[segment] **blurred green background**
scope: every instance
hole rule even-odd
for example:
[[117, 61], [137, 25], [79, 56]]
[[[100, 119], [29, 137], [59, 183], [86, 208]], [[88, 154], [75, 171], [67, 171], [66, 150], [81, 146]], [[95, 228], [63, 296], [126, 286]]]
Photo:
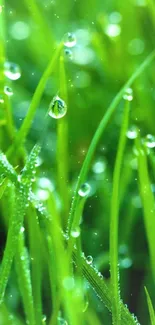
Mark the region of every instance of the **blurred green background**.
[[[23, 120], [26, 115], [31, 99], [42, 74], [53, 54], [55, 49], [66, 33], [70, 32], [75, 34], [76, 40], [75, 46], [66, 51], [68, 47], [64, 47], [64, 54], [67, 78], [68, 100], [68, 109], [66, 117], [68, 124], [68, 147], [69, 157], [68, 168], [69, 172], [68, 181], [71, 196], [79, 171], [94, 133], [101, 119], [114, 97], [130, 76], [155, 46], [155, 2], [151, 0], [106, 1], [96, 0], [63, 0], [50, 0], [38, 1], [30, 0], [14, 1], [8, 0], [6, 4], [5, 17], [5, 43], [7, 60], [18, 64], [21, 70], [21, 78], [15, 81], [7, 81], [13, 92], [11, 99], [14, 120], [17, 130], [21, 125]], [[138, 189], [137, 163], [135, 158], [134, 141], [130, 132], [128, 136], [121, 181], [121, 199], [119, 239], [120, 286], [123, 300], [129, 307], [130, 311], [135, 313], [142, 324], [149, 324], [148, 312], [144, 290], [146, 284], [153, 301], [155, 294], [148, 259], [148, 250], [143, 220], [143, 211]], [[101, 139], [92, 162], [87, 181], [91, 186], [91, 191], [84, 210], [82, 226], [82, 246], [86, 255], [92, 255], [94, 262], [108, 281], [109, 275], [109, 214], [112, 186], [112, 177], [124, 105], [122, 100]], [[142, 138], [149, 134], [155, 135], [154, 105], [155, 101], [155, 64], [153, 63], [133, 84], [133, 99], [131, 103], [130, 122], [130, 130], [135, 125], [139, 127]], [[57, 121], [49, 117], [49, 124], [44, 136], [39, 177], [48, 177], [53, 185], [54, 191], [58, 193], [58, 187], [56, 174], [57, 166], [56, 154], [57, 126]], [[45, 126], [44, 118], [52, 98], [59, 92], [59, 65], [56, 64], [54, 73], [49, 79], [26, 142], [28, 152], [37, 141]], [[96, 312], [102, 324], [110, 324], [110, 317], [90, 289], [91, 303]], [[153, 193], [155, 190], [155, 168], [150, 167], [150, 174]], [[3, 134], [1, 140], [2, 150], [6, 150], [10, 140], [2, 141]], [[45, 311], [48, 315], [48, 303]], [[4, 240], [3, 235], [1, 241], [4, 246]]]

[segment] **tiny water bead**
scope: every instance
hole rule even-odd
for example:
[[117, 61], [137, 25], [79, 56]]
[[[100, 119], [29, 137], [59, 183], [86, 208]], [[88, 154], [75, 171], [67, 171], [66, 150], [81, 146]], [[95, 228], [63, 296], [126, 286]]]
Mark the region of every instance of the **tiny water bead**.
[[93, 260], [93, 257], [90, 255], [89, 254], [86, 258], [87, 265], [88, 264], [92, 264]]
[[154, 136], [150, 134], [148, 134], [145, 139], [145, 145], [149, 148], [154, 148], [155, 146], [155, 136]]
[[108, 24], [105, 29], [104, 31], [106, 35], [110, 37], [110, 38], [114, 38], [119, 36], [121, 32], [121, 28], [119, 24]]
[[87, 196], [90, 192], [91, 187], [90, 186], [88, 183], [83, 183], [85, 184], [82, 184], [78, 192], [78, 194], [82, 197], [83, 197]]
[[124, 96], [123, 94], [123, 99], [128, 101], [132, 101], [133, 99], [133, 92], [132, 88], [127, 88], [125, 91]]
[[53, 118], [58, 119], [62, 118], [66, 114], [67, 110], [67, 106], [64, 100], [62, 100], [59, 96], [55, 96], [51, 102], [49, 108], [49, 110], [48, 115]]
[[67, 48], [67, 49], [64, 50], [65, 59], [68, 60], [72, 60], [73, 58], [73, 54], [71, 50]]
[[80, 235], [80, 228], [78, 227], [74, 229], [71, 231], [71, 236], [74, 238], [78, 238]]
[[138, 131], [136, 126], [134, 125], [130, 127], [126, 134], [126, 135], [129, 139], [133, 139], [137, 138], [138, 134]]
[[10, 62], [6, 61], [4, 64], [4, 72], [5, 76], [11, 80], [16, 80], [20, 78], [21, 76], [21, 71], [19, 66], [15, 63]]
[[100, 174], [104, 172], [106, 168], [106, 162], [103, 160], [99, 160], [95, 162], [92, 168], [92, 169], [95, 174]]
[[8, 96], [12, 96], [13, 95], [13, 91], [12, 90], [9, 86], [5, 86], [4, 89], [4, 93]]
[[65, 34], [64, 37], [64, 45], [67, 47], [71, 48], [75, 46], [76, 44], [76, 38], [74, 34], [69, 32], [70, 33]]

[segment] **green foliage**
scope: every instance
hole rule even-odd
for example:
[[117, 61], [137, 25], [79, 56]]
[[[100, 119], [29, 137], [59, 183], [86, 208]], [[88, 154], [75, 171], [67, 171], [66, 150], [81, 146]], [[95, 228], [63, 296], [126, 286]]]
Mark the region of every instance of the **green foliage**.
[[154, 178], [155, 174], [154, 96], [154, 54], [155, 8], [153, 1], [136, 0], [125, 3], [116, 0], [115, 5], [107, 1], [54, 1], [26, 0], [20, 3], [0, 0], [0, 206], [1, 247], [0, 274], [0, 321], [5, 325], [71, 325], [104, 325], [146, 325], [155, 323], [154, 310], [148, 291], [145, 289], [148, 307], [142, 294], [144, 286], [148, 287], [153, 302], [155, 281], [155, 220]]

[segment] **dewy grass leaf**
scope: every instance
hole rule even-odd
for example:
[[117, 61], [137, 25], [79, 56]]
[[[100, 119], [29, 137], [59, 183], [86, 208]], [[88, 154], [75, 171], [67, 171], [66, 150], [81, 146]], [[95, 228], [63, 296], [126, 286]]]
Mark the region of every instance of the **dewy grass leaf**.
[[55, 53], [47, 67], [44, 72], [41, 78], [33, 96], [29, 109], [22, 125], [19, 131], [18, 131], [13, 144], [9, 149], [7, 153], [8, 157], [12, 156], [16, 149], [16, 156], [17, 154], [19, 149], [23, 143], [28, 133], [32, 123], [35, 114], [41, 99], [47, 81], [50, 76], [55, 68], [55, 66], [63, 45], [61, 42], [60, 44], [55, 52]]
[[9, 276], [13, 259], [17, 248], [20, 230], [22, 226], [26, 208], [27, 197], [25, 197], [25, 192], [20, 184], [17, 184], [15, 190], [15, 196], [14, 205], [11, 218], [9, 222], [9, 227], [6, 244], [3, 257], [1, 264], [0, 271], [0, 303], [2, 303], [4, 297], [5, 291]]
[[8, 161], [5, 155], [1, 152], [0, 153], [0, 175], [8, 178], [14, 183], [17, 181], [17, 175], [13, 167]]
[[24, 185], [25, 191], [26, 189], [29, 194], [31, 191], [32, 183], [33, 183], [36, 172], [37, 164], [37, 160], [41, 149], [39, 144], [36, 144], [33, 148], [30, 154], [27, 159], [26, 163], [22, 171], [21, 176], [21, 183]]
[[148, 306], [150, 317], [151, 325], [155, 325], [155, 314], [154, 310], [150, 296], [146, 287], [145, 286], [145, 291], [147, 300]]
[[110, 232], [110, 264], [111, 282], [113, 301], [112, 315], [113, 319], [113, 325], [120, 324], [121, 316], [119, 285], [119, 280], [118, 257], [118, 235], [119, 213], [120, 190], [120, 184], [121, 170], [124, 151], [125, 147], [126, 139], [126, 134], [128, 126], [129, 107], [129, 103], [130, 102], [126, 101], [120, 136], [118, 147], [115, 164], [113, 176], [113, 185], [111, 203], [111, 209]]
[[29, 235], [30, 251], [30, 256], [32, 265], [31, 266], [31, 273], [32, 283], [33, 295], [35, 310], [35, 314], [36, 324], [41, 324], [42, 314], [42, 299], [41, 295], [42, 291], [42, 271], [43, 267], [42, 262], [42, 255], [40, 250], [41, 234], [37, 220], [37, 216], [36, 213], [32, 207], [30, 207], [27, 212], [28, 216]]
[[24, 241], [23, 232], [21, 231], [19, 235], [17, 249], [15, 257], [16, 267], [17, 276], [21, 293], [21, 294], [23, 301], [24, 310], [26, 315], [27, 323], [32, 325], [36, 325], [35, 318], [34, 305], [32, 292], [32, 288], [30, 271], [30, 267], [28, 257], [28, 253], [26, 248], [24, 245]]
[[155, 51], [153, 51], [136, 70], [118, 93], [108, 108], [99, 125], [95, 133], [90, 145], [86, 156], [80, 172], [76, 186], [70, 212], [68, 223], [68, 230], [70, 231], [72, 223], [74, 218], [74, 214], [77, 207], [78, 197], [78, 191], [80, 187], [85, 181], [86, 176], [88, 172], [91, 161], [97, 145], [103, 132], [105, 129], [109, 121], [116, 109], [118, 104], [119, 104], [126, 89], [131, 86], [138, 76], [142, 74], [142, 73], [149, 65], [153, 60], [155, 57]]
[[[82, 263], [82, 272], [84, 276], [91, 286], [96, 293], [99, 299], [103, 302], [110, 312], [112, 312], [112, 307], [113, 295], [110, 286], [107, 286], [103, 277], [96, 269], [96, 268], [91, 265], [87, 263], [87, 259], [85, 257], [83, 253], [81, 257]], [[126, 306], [121, 302], [120, 301], [121, 315], [121, 325], [140, 325], [137, 319], [132, 315], [131, 314]], [[75, 248], [73, 255], [73, 257], [76, 264], [77, 253], [77, 250]]]
[[155, 203], [154, 196], [152, 191], [151, 184], [149, 177], [147, 162], [147, 157], [145, 151], [140, 142], [139, 136], [136, 140], [136, 148], [138, 156], [137, 155], [138, 163], [139, 187], [139, 189], [142, 201], [144, 216], [144, 221], [149, 250], [151, 267], [152, 269], [152, 274], [155, 282], [155, 248], [154, 250], [155, 244]]

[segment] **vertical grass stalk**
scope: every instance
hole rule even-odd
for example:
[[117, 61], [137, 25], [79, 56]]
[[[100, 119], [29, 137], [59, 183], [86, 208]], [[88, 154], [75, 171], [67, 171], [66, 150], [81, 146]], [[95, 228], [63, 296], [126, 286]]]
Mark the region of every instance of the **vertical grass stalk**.
[[111, 204], [111, 208], [110, 231], [110, 265], [111, 281], [113, 301], [112, 310], [112, 317], [114, 325], [119, 325], [121, 322], [121, 312], [120, 297], [119, 280], [118, 257], [118, 235], [119, 213], [120, 190], [120, 184], [121, 170], [124, 151], [125, 147], [126, 139], [126, 132], [128, 127], [129, 107], [129, 102], [126, 100], [124, 114], [121, 130], [117, 153], [114, 170], [113, 177], [113, 184]]

